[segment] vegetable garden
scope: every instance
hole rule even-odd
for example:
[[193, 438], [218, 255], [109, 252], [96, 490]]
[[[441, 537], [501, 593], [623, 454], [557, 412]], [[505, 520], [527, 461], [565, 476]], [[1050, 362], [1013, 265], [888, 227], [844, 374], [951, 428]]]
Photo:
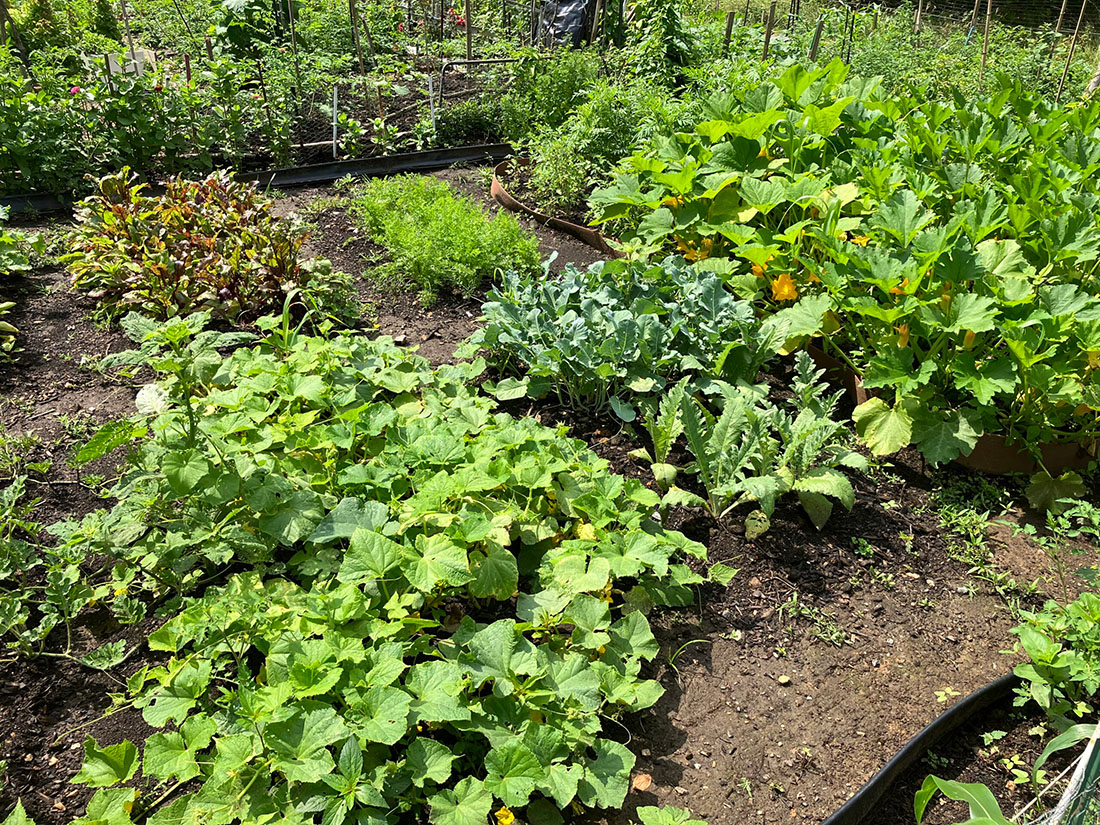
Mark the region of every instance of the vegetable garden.
[[[567, 49], [558, 4], [220, 3], [0, 1], [0, 341], [0, 820], [6, 825], [346, 825], [724, 825], [728, 823], [1088, 823], [1097, 819], [1100, 519], [1096, 482], [1100, 413], [1100, 103], [1090, 87], [1097, 56], [1088, 4], [1066, 3], [1055, 26], [1019, 25], [1008, 5], [946, 22], [950, 7], [715, 7], [665, 0], [589, 5]], [[508, 161], [363, 178], [361, 161], [461, 145]], [[309, 189], [258, 187], [255, 172], [325, 160]], [[905, 743], [963, 701], [968, 717], [917, 752]], [[26, 206], [46, 194], [72, 208], [44, 217]], [[914, 758], [866, 785], [898, 751]]]

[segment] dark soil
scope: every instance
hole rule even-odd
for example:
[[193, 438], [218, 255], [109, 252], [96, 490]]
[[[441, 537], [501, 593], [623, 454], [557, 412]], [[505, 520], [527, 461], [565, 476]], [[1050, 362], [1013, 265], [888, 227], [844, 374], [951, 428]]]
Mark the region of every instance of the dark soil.
[[[6, 281], [0, 300], [15, 300], [18, 306], [8, 318], [20, 331], [21, 351], [15, 363], [0, 365], [0, 428], [5, 439], [30, 436], [30, 445], [12, 458], [16, 465], [0, 476], [0, 485], [9, 483], [13, 475], [24, 471], [23, 462], [51, 462], [47, 471], [28, 473], [28, 495], [38, 499], [32, 516], [43, 525], [83, 515], [105, 503], [90, 485], [80, 481], [95, 474], [110, 479], [122, 460], [121, 450], [78, 471], [68, 464], [73, 452], [104, 422], [132, 414], [136, 387], [110, 378], [94, 369], [101, 357], [130, 347], [124, 335], [99, 328], [86, 317], [88, 309], [69, 289], [63, 269], [47, 263], [25, 278]], [[87, 787], [68, 783], [82, 763], [84, 736], [93, 735], [101, 745], [128, 739], [139, 741], [151, 732], [135, 711], [122, 712], [97, 722], [110, 705], [107, 693], [120, 691], [119, 680], [142, 664], [145, 637], [159, 622], [124, 628], [93, 612], [73, 627], [73, 655], [80, 656], [119, 638], [138, 653], [109, 675], [56, 656], [9, 659], [6, 649], [0, 662], [0, 757], [8, 766], [0, 792], [0, 811], [7, 812], [18, 798], [40, 825], [67, 822], [81, 813], [91, 792]], [[63, 639], [46, 649], [56, 654]], [[53, 225], [36, 227], [52, 233]], [[85, 725], [77, 734], [64, 734]]]
[[[329, 207], [309, 216], [317, 228], [309, 243], [309, 252], [332, 260], [334, 269], [351, 274], [360, 299], [365, 305], [367, 314], [380, 334], [392, 336], [397, 344], [418, 348], [419, 353], [436, 365], [450, 360], [456, 347], [475, 330], [485, 295], [484, 288], [471, 296], [444, 292], [431, 307], [425, 307], [416, 293], [401, 289], [399, 285], [382, 285], [368, 278], [370, 268], [385, 260], [385, 251], [356, 228], [342, 208]], [[557, 272], [569, 263], [584, 268], [601, 258], [597, 251], [570, 237], [540, 225], [525, 216], [517, 216], [520, 224], [538, 238], [542, 258], [556, 256], [550, 270]], [[455, 189], [494, 214], [502, 208], [489, 196], [484, 168], [440, 170], [435, 176], [450, 183]], [[286, 194], [277, 207], [281, 214], [311, 212], [310, 207], [317, 199], [333, 195], [331, 187], [297, 189]]]
[[[621, 740], [629, 733], [638, 761], [625, 812], [602, 820], [608, 825], [625, 825], [637, 805], [666, 803], [688, 808], [711, 825], [822, 821], [879, 769], [906, 741], [953, 702], [1011, 669], [1017, 659], [998, 652], [1011, 646], [1012, 619], [1001, 596], [969, 573], [934, 509], [933, 482], [912, 454], [859, 482], [853, 513], [840, 512], [818, 533], [793, 502], [778, 506], [770, 531], [755, 541], [745, 539], [742, 511], [716, 522], [700, 510], [674, 510], [668, 525], [709, 546], [710, 558], [741, 570], [728, 587], [705, 586], [694, 608], [651, 615], [661, 652], [649, 671], [667, 690], [654, 708], [623, 720], [627, 728], [607, 734]], [[79, 439], [68, 416], [83, 415], [96, 423], [132, 412], [136, 384], [120, 383], [87, 368], [105, 354], [129, 346], [122, 336], [92, 325], [56, 266], [43, 266], [17, 286], [20, 308], [13, 318], [25, 349], [16, 364], [0, 366], [0, 424], [8, 435], [35, 431], [42, 442], [27, 460], [54, 459], [50, 470], [33, 485], [39, 522], [83, 514], [103, 503], [65, 461]], [[0, 757], [10, 765], [0, 796], [0, 813], [20, 797], [39, 825], [60, 825], [81, 812], [88, 792], [67, 782], [79, 767], [83, 737], [91, 734], [102, 744], [143, 738], [150, 732], [135, 712], [124, 711], [73, 733], [68, 732], [103, 715], [116, 681], [63, 658], [0, 663]], [[388, 292], [359, 278], [361, 297], [370, 303], [377, 329], [440, 363], [477, 325], [481, 296], [445, 296], [429, 310], [412, 294]], [[649, 481], [648, 467], [627, 455], [646, 439], [609, 416], [513, 402], [510, 412], [534, 415], [547, 424], [566, 423], [617, 471]], [[358, 276], [377, 251], [337, 208], [321, 210], [310, 251], [331, 258], [335, 266]], [[1055, 593], [1046, 556], [1005, 528], [996, 528], [988, 538], [994, 561], [1020, 582], [1038, 579], [1041, 592]], [[954, 775], [980, 778], [1012, 804], [1019, 798], [995, 763], [962, 734], [937, 749]], [[117, 637], [136, 645], [152, 625], [121, 629], [92, 615], [75, 632], [74, 651], [79, 655]], [[592, 263], [599, 255], [576, 241], [527, 222], [546, 253], [559, 252], [555, 266]], [[872, 821], [901, 825], [928, 765], [917, 765]], [[974, 730], [1008, 730], [998, 754], [1033, 752], [1027, 732], [1035, 720], [1014, 721], [989, 714]], [[454, 170], [438, 174], [489, 207], [485, 170]], [[280, 202], [283, 212], [302, 211], [327, 189], [293, 191]], [[122, 677], [149, 659], [143, 648], [117, 670]], [[112, 473], [119, 455], [83, 472]]]
[[[929, 774], [962, 782], [984, 784], [994, 792], [1006, 817], [1011, 818], [1034, 799], [1029, 782], [1020, 782], [1008, 765], [1016, 764], [1028, 775], [1049, 739], [1033, 732], [1044, 725], [1045, 715], [1033, 705], [1024, 709], [1014, 707], [1011, 698], [984, 711], [974, 720], [960, 727], [901, 775], [889, 793], [876, 808], [876, 823], [883, 825], [913, 825], [913, 798]], [[953, 825], [966, 819], [968, 811], [966, 803], [952, 802], [938, 795], [923, 818], [926, 825]], [[1069, 750], [1052, 757], [1042, 769], [1050, 780], [1055, 779], [1072, 760], [1075, 751]], [[1048, 805], [1055, 804], [1064, 785], [1055, 783], [1043, 799]]]

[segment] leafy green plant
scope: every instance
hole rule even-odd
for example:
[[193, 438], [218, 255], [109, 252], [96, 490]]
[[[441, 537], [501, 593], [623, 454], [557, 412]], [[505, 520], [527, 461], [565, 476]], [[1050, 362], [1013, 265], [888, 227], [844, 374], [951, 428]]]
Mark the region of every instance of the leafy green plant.
[[[836, 61], [817, 70], [791, 66], [778, 77], [742, 93], [713, 97], [694, 131], [666, 135], [627, 160], [612, 185], [594, 193], [591, 203], [601, 222], [613, 224], [635, 254], [659, 254], [677, 248], [692, 260], [714, 261], [735, 293], [753, 301], [765, 313], [800, 305], [815, 310], [814, 341], [850, 368], [874, 396], [854, 413], [858, 432], [875, 454], [887, 455], [913, 442], [934, 465], [971, 452], [982, 434], [1002, 434], [1011, 442], [1032, 446], [1051, 441], [1091, 444], [1098, 430], [1096, 330], [1100, 306], [1091, 290], [1100, 250], [1100, 226], [1093, 208], [1100, 155], [1081, 141], [1100, 125], [1100, 105], [1055, 107], [1017, 83], [1005, 85], [985, 99], [949, 104], [884, 92], [875, 81], [846, 77], [846, 68]], [[1073, 478], [1040, 483], [1034, 498], [1046, 500], [1058, 483], [1068, 490]]]
[[[85, 766], [77, 779], [96, 788], [87, 816], [120, 805], [119, 823], [152, 816], [251, 817], [306, 807], [330, 821], [392, 822], [392, 811], [446, 825], [477, 821], [499, 806], [526, 810], [532, 820], [548, 821], [575, 799], [589, 807], [618, 807], [626, 793], [634, 755], [603, 732], [608, 720], [651, 705], [663, 691], [640, 670], [659, 650], [644, 615], [652, 606], [692, 604], [704, 548], [650, 519], [659, 497], [636, 481], [615, 476], [580, 443], [531, 419], [513, 420], [475, 389], [484, 361], [431, 369], [425, 361], [381, 339], [336, 334], [325, 324], [317, 336], [305, 336], [286, 313], [258, 321], [264, 338], [248, 347], [246, 334], [207, 331], [208, 313], [158, 324], [133, 314], [124, 323], [142, 348], [111, 363], [146, 361], [161, 379], [139, 392], [137, 417], [100, 430], [79, 457], [87, 461], [146, 432], [113, 492], [115, 507], [54, 528], [60, 553], [72, 558], [107, 557], [97, 579], [78, 582], [118, 616], [154, 603], [183, 608], [148, 640], [166, 659], [131, 676], [116, 706], [135, 706], [158, 732], [143, 745], [85, 743]], [[729, 580], [730, 568], [715, 565], [714, 580]]]
[[455, 194], [447, 183], [427, 176], [404, 175], [388, 178], [377, 178], [353, 187], [348, 194], [348, 210], [353, 220], [386, 250], [391, 259], [377, 269], [376, 275], [406, 280], [419, 288], [425, 304], [433, 302], [442, 288], [453, 288], [470, 293], [492, 277], [498, 268], [510, 268], [528, 274], [538, 268], [538, 241], [522, 228], [510, 213], [502, 211], [491, 217], [471, 201]]
[[1094, 711], [1093, 698], [1100, 688], [1100, 596], [1086, 591], [1074, 601], [1064, 605], [1049, 600], [1041, 611], [1021, 613], [1022, 622], [1012, 632], [1019, 637], [1020, 645], [1031, 661], [1017, 666], [1015, 672], [1023, 681], [1017, 697], [1017, 705], [1033, 699], [1052, 718], [1067, 725], [1069, 719], [1085, 717]]
[[299, 291], [308, 301], [337, 313], [347, 312], [346, 286], [325, 259], [306, 259], [302, 252], [307, 230], [292, 220], [274, 217], [270, 201], [259, 194], [254, 185], [237, 182], [227, 173], [214, 174], [202, 181], [171, 180], [162, 196], [148, 195], [129, 170], [99, 180], [99, 194], [82, 201], [69, 241], [72, 251], [62, 258], [72, 273], [73, 288], [84, 290], [97, 300], [99, 316], [112, 320], [134, 310], [160, 320], [208, 309], [217, 317], [232, 320], [251, 320], [272, 309], [281, 307], [289, 294]]
[[850, 510], [855, 502], [851, 481], [837, 468], [866, 469], [866, 458], [846, 448], [847, 429], [831, 417], [837, 397], [828, 395], [807, 354], [800, 352], [795, 359], [794, 394], [781, 408], [767, 402], [756, 388], [743, 385], [725, 388], [720, 401], [721, 413], [713, 414], [695, 398], [685, 397], [680, 407], [687, 449], [695, 460], [685, 470], [697, 474], [708, 495], [705, 499], [674, 487], [665, 495], [665, 502], [702, 504], [716, 518], [721, 518], [743, 503], [754, 502], [760, 506], [749, 521], [750, 538], [767, 531], [777, 498], [794, 490], [815, 527], [822, 528], [832, 513], [834, 499]]
[[[5, 278], [12, 274], [30, 271], [31, 266], [28, 254], [30, 250], [43, 254], [45, 250], [43, 241], [39, 235], [28, 235], [4, 227], [4, 222], [9, 218], [9, 207], [0, 206], [0, 278]], [[18, 330], [3, 318], [16, 306], [15, 302], [3, 300], [0, 304], [0, 360], [9, 360], [18, 350], [16, 346]]]
[[679, 0], [635, 0], [631, 5], [633, 14], [628, 35], [627, 49], [635, 72], [640, 76], [659, 79], [667, 83], [674, 83], [681, 79], [683, 70], [694, 62], [700, 55], [700, 31], [684, 16]]
[[570, 264], [558, 277], [506, 273], [501, 287], [491, 292], [482, 309], [487, 323], [470, 338], [468, 354], [484, 348], [493, 366], [512, 377], [497, 383], [497, 397], [540, 396], [550, 391], [572, 406], [611, 407], [622, 420], [632, 421], [637, 413], [632, 399], [661, 392], [669, 382], [688, 374], [700, 388], [712, 380], [754, 380], [759, 369], [777, 352], [785, 338], [776, 322], [762, 327], [746, 302], [737, 300], [714, 274], [692, 268], [681, 258], [669, 258], [657, 266], [622, 260], [595, 263], [583, 272]]

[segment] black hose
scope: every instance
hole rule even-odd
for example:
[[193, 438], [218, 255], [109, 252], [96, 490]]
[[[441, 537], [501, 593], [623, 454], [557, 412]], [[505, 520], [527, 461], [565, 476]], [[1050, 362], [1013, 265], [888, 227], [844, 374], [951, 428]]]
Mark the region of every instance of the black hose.
[[839, 809], [824, 821], [823, 825], [860, 825], [901, 774], [947, 734], [980, 712], [999, 701], [1008, 697], [1020, 682], [1014, 674], [1009, 674], [981, 688], [954, 705], [934, 720], [915, 736], [876, 774]]

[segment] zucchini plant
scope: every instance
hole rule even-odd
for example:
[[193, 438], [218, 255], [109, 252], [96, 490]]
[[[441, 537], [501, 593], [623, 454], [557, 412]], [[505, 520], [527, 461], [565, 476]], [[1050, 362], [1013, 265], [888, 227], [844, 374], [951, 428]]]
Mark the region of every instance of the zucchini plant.
[[[694, 130], [663, 135], [625, 161], [611, 184], [593, 193], [591, 204], [601, 222], [611, 225], [635, 254], [661, 255], [674, 250], [722, 275], [729, 289], [767, 315], [825, 299], [815, 327], [787, 347], [810, 343], [823, 347], [858, 376], [874, 396], [854, 412], [858, 434], [876, 455], [889, 455], [913, 443], [934, 466], [971, 452], [983, 434], [996, 434], [1035, 452], [1045, 442], [1075, 442], [1094, 451], [1100, 428], [1100, 305], [1095, 292], [1100, 263], [1100, 145], [1092, 138], [1100, 127], [1100, 101], [1058, 108], [1011, 80], [980, 100], [947, 102], [887, 94], [875, 81], [848, 77], [846, 68], [836, 61], [820, 68], [789, 67], [783, 74], [744, 93], [714, 97]], [[1053, 479], [1047, 474], [1041, 487], [1072, 488], [1076, 477]]]
[[305, 335], [285, 315], [260, 320], [261, 340], [203, 330], [209, 316], [197, 315], [160, 325], [133, 316], [125, 326], [143, 340], [141, 353], [114, 360], [146, 360], [161, 379], [140, 392], [138, 417], [93, 438], [84, 459], [128, 439], [140, 439], [108, 509], [56, 528], [62, 555], [109, 558], [96, 580], [81, 582], [120, 618], [155, 600], [179, 611], [148, 638], [164, 659], [131, 674], [114, 707], [136, 707], [157, 733], [140, 745], [85, 743], [85, 766], [75, 780], [96, 789], [87, 817], [117, 822], [258, 821], [292, 810], [334, 825], [347, 821], [377, 825], [425, 819], [437, 825], [462, 825], [519, 812], [529, 821], [558, 822], [567, 807], [618, 808], [626, 794], [635, 756], [615, 737], [611, 719], [652, 705], [664, 691], [641, 671], [659, 650], [645, 615], [654, 605], [691, 605], [697, 583], [728, 580], [733, 570], [705, 563], [705, 548], [651, 519], [660, 497], [638, 482], [611, 474], [605, 463], [562, 432], [497, 412], [492, 400], [473, 389], [483, 361], [436, 368], [387, 340], [342, 334]]

